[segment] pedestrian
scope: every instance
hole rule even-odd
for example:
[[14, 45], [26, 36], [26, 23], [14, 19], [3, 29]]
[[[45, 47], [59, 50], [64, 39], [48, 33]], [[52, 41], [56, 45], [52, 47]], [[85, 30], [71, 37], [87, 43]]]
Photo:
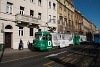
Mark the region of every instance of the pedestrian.
[[22, 49], [23, 51], [23, 42], [20, 38], [19, 49], [20, 51]]
[[29, 41], [27, 42], [28, 48], [30, 48], [30, 42]]

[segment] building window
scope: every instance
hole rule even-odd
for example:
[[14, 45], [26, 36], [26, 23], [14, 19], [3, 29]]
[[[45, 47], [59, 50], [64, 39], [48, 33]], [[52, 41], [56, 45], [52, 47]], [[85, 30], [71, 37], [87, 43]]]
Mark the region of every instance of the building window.
[[38, 13], [38, 19], [41, 20], [41, 13]]
[[60, 6], [60, 13], [62, 13], [62, 8]]
[[24, 7], [20, 6], [20, 14], [23, 15], [24, 15]]
[[30, 16], [33, 17], [34, 15], [34, 11], [32, 10], [30, 10]]
[[19, 27], [19, 36], [23, 36], [23, 27]]
[[51, 8], [51, 2], [49, 0], [49, 8]]
[[62, 25], [62, 19], [60, 17], [60, 25]]
[[6, 9], [6, 13], [11, 14], [12, 14], [12, 6], [13, 4], [9, 2], [7, 2]]
[[53, 8], [55, 11], [56, 7], [56, 4], [54, 2], [53, 4]]
[[73, 14], [71, 12], [71, 18], [73, 22]]
[[66, 5], [66, 0], [64, 0], [64, 5]]
[[31, 0], [29, 1], [33, 3], [34, 1], [35, 0]]
[[56, 23], [56, 16], [53, 16], [53, 22]]
[[38, 0], [38, 5], [41, 5], [41, 0]]
[[70, 11], [68, 11], [68, 20], [70, 20]]
[[33, 28], [30, 28], [30, 36], [33, 36]]
[[64, 10], [64, 16], [66, 16], [66, 10]]
[[72, 28], [74, 28], [74, 25], [72, 21]]
[[51, 15], [49, 15], [49, 22], [51, 22]]
[[67, 23], [65, 19], [64, 23], [65, 27]]

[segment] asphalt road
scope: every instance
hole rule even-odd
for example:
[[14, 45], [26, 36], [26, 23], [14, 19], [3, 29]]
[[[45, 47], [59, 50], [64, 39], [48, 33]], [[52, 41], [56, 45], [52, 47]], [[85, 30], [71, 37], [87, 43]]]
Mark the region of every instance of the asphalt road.
[[9, 56], [8, 58], [3, 60], [0, 65], [0, 67], [100, 67], [100, 46], [94, 45], [76, 45], [78, 46], [69, 47], [60, 49], [56, 49], [51, 51], [37, 52], [36, 51], [28, 53], [24, 53], [21, 55], [17, 55], [17, 56], [15, 55], [14, 57], [12, 56], [11, 55], [12, 59], [9, 59]]

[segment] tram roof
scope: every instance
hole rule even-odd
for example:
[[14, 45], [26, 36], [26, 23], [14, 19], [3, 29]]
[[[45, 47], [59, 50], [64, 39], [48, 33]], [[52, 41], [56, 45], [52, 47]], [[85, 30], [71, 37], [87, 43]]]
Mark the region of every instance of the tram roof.
[[42, 31], [38, 32], [35, 33], [37, 34], [45, 34], [43, 35], [47, 34], [50, 34], [50, 32]]

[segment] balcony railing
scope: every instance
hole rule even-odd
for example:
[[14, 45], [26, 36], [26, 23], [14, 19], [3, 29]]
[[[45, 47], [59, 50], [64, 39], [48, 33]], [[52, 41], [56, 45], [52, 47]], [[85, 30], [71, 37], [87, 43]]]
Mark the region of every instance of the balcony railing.
[[15, 16], [15, 20], [21, 22], [31, 23], [35, 24], [39, 24], [38, 18], [25, 15], [17, 14]]
[[0, 12], [0, 19], [2, 20], [11, 21], [15, 21], [15, 16], [11, 14], [3, 13], [5, 12]]

